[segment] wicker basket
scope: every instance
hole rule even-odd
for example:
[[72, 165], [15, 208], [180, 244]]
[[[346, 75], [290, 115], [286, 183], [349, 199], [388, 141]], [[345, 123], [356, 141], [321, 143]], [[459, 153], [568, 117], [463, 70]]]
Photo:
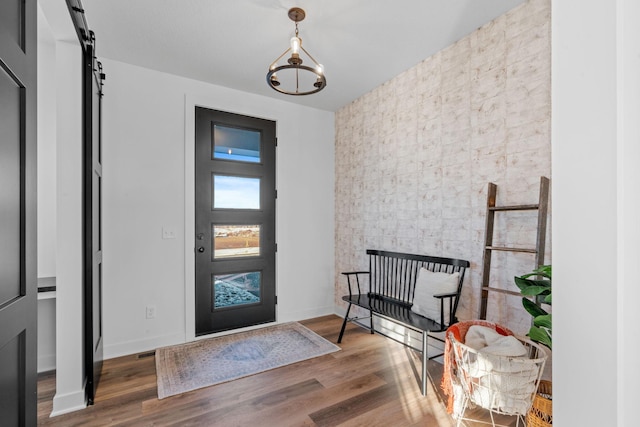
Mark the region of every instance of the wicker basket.
[[552, 426], [552, 383], [549, 381], [541, 380], [538, 388], [538, 392], [534, 398], [532, 406], [526, 417], [526, 423], [527, 427], [547, 427]]

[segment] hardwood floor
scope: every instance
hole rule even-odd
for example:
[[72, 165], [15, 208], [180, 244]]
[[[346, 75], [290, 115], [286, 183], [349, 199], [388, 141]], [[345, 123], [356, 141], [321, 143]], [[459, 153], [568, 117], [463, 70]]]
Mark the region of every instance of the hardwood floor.
[[[439, 388], [442, 366], [435, 362], [429, 362], [430, 377], [428, 395], [424, 398], [420, 393], [417, 373], [420, 369], [420, 356], [390, 340], [350, 324], [341, 345], [341, 351], [230, 382], [186, 393], [161, 400], [157, 400], [155, 362], [153, 354], [126, 356], [105, 361], [94, 405], [83, 410], [51, 418], [52, 400], [55, 390], [55, 373], [40, 375], [38, 386], [38, 426], [256, 426], [261, 427], [284, 426], [455, 426], [442, 403]], [[342, 319], [332, 315], [299, 322], [329, 340], [336, 342]]]

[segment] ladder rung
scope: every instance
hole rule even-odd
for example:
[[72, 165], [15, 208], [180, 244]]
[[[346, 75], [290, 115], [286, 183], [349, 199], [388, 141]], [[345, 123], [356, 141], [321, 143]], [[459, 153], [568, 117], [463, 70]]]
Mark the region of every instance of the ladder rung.
[[503, 251], [516, 252], [533, 253], [537, 253], [536, 249], [521, 248], [501, 247], [492, 246], [488, 246], [484, 249], [488, 250]]
[[494, 291], [495, 292], [500, 293], [517, 296], [522, 296], [521, 292], [516, 291], [512, 291], [498, 288], [490, 287], [482, 287], [482, 290], [490, 291]]
[[495, 206], [487, 208], [491, 211], [512, 211], [531, 210], [535, 210], [539, 209], [539, 205], [537, 204], [529, 204], [525, 205], [521, 205], [503, 206]]

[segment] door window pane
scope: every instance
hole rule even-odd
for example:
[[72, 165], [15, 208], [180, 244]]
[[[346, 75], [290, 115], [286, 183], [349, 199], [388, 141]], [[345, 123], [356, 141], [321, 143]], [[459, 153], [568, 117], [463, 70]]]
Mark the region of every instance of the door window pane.
[[253, 130], [229, 127], [216, 124], [213, 124], [213, 136], [214, 142], [213, 159], [221, 159], [255, 163], [260, 162], [260, 148], [261, 132]]
[[214, 287], [214, 299], [213, 304], [214, 308], [219, 308], [242, 305], [260, 303], [261, 277], [260, 272], [247, 272], [245, 273], [238, 273], [218, 275], [213, 275]]
[[260, 256], [260, 225], [213, 225], [213, 235], [214, 259], [239, 257]]
[[260, 209], [260, 178], [250, 178], [233, 176], [213, 175], [213, 208], [236, 209]]

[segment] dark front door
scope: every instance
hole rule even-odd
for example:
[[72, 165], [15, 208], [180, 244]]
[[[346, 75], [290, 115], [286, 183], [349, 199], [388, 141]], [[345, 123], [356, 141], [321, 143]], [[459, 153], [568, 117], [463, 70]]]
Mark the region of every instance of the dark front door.
[[36, 351], [37, 335], [36, 222], [36, 47], [36, 0], [1, 0], [0, 5], [0, 423], [4, 426], [35, 426], [37, 411], [37, 356]]
[[276, 249], [275, 236], [275, 122], [246, 116], [196, 107], [195, 152], [195, 234], [194, 238], [196, 295], [196, 336], [275, 321], [275, 253]]

